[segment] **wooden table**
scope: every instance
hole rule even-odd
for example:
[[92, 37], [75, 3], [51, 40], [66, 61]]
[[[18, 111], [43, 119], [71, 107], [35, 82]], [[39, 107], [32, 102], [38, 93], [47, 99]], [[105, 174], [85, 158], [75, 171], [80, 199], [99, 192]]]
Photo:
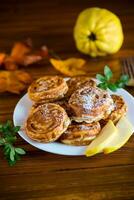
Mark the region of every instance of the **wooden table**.
[[[83, 57], [89, 61], [89, 67], [88, 71], [90, 75], [94, 75], [98, 72], [102, 72], [104, 64], [109, 64], [118, 78], [120, 71], [120, 59], [125, 56], [130, 56], [134, 55], [134, 6], [132, 1], [124, 1], [120, 0], [112, 1], [96, 0], [92, 1], [86, 0], [82, 1], [78, 0], [66, 1], [62, 0], [48, 1], [25, 0], [21, 1], [17, 0], [3, 0], [0, 4], [0, 51], [9, 51], [14, 42], [18, 40], [22, 40], [28, 37], [32, 38], [36, 47], [45, 44], [63, 58], [67, 58], [71, 56]], [[19, 137], [17, 144], [26, 149], [28, 153], [13, 167], [9, 167], [3, 156], [2, 152], [0, 152], [0, 200], [31, 200], [35, 199], [44, 200], [113, 200], [119, 199], [124, 200], [130, 200], [134, 199], [134, 137], [132, 137], [126, 145], [115, 153], [106, 156], [99, 155], [89, 158], [82, 156], [74, 157], [51, 154], [37, 149], [31, 146]], [[124, 43], [121, 49], [116, 55], [93, 59], [82, 55], [76, 50], [72, 34], [75, 21], [78, 14], [82, 9], [93, 6], [104, 7], [116, 13], [121, 19], [123, 26], [125, 38]], [[0, 95], [0, 121], [3, 122], [12, 118], [14, 108], [21, 96], [6, 93]], [[32, 74], [35, 79], [46, 74], [58, 74], [58, 72], [51, 67], [49, 63], [31, 66], [26, 70]], [[130, 93], [134, 94], [133, 88], [126, 88]]]

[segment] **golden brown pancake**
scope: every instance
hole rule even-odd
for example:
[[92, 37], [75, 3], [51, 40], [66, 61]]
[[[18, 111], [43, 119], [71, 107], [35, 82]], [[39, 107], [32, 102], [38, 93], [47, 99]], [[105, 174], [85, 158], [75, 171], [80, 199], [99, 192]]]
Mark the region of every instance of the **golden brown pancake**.
[[53, 102], [64, 97], [64, 96], [67, 92], [68, 91], [68, 87], [66, 82], [62, 77], [56, 76], [45, 76], [38, 79], [32, 83], [28, 90], [28, 92], [30, 99], [37, 103], [52, 102]]
[[72, 96], [70, 95], [79, 88], [85, 86], [83, 85], [88, 84], [88, 86], [94, 87], [96, 86], [96, 82], [92, 79], [94, 78], [82, 76], [77, 76], [79, 77], [74, 77], [69, 79], [67, 82], [68, 88], [69, 88], [67, 93], [66, 96], [68, 97]]
[[70, 145], [75, 145], [79, 146], [84, 145], [88, 145], [92, 140], [96, 138], [96, 137], [99, 133], [101, 128], [100, 129], [100, 125], [99, 122], [95, 122], [90, 124], [86, 123], [77, 124], [79, 123], [73, 123], [70, 125], [69, 126], [67, 130], [61, 135], [60, 140], [63, 143]]
[[41, 142], [46, 142], [44, 143], [52, 142], [58, 139], [61, 135], [67, 128], [70, 123], [70, 119], [68, 118], [67, 114], [64, 109], [60, 106], [56, 104], [52, 103], [46, 103], [32, 108], [25, 125], [26, 134], [32, 139]]
[[112, 120], [115, 125], [119, 120], [120, 118], [126, 114], [127, 110], [127, 106], [125, 102], [121, 96], [115, 95], [111, 95], [112, 98], [114, 103], [114, 109], [107, 118], [101, 121], [101, 124], [104, 125], [110, 120]]
[[58, 101], [55, 101], [55, 104], [57, 104], [64, 108], [67, 113], [69, 117], [72, 117], [73, 114], [71, 108], [69, 107], [68, 100], [65, 98]]
[[108, 117], [108, 116], [114, 108], [113, 100], [108, 92], [96, 87], [94, 87], [84, 86], [84, 87], [77, 89], [71, 96], [69, 100], [69, 105], [72, 109], [74, 113], [74, 115], [72, 119], [76, 121], [77, 122], [81, 122], [86, 121], [84, 122], [90, 123], [95, 122]]

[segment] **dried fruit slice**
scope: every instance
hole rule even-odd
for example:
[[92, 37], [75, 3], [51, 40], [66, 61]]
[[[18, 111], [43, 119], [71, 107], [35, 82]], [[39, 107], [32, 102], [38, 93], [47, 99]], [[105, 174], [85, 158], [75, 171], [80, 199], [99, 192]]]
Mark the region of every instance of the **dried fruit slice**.
[[32, 79], [30, 75], [26, 72], [19, 70], [15, 70], [17, 71], [0, 71], [0, 92], [4, 92], [8, 91], [9, 92], [18, 94], [22, 91], [25, 90], [32, 81]]
[[83, 67], [85, 65], [86, 61], [84, 59], [76, 58], [71, 58], [64, 60], [60, 60], [51, 58], [50, 61], [54, 68], [64, 74], [64, 75], [71, 76], [85, 75], [86, 73], [86, 72]]

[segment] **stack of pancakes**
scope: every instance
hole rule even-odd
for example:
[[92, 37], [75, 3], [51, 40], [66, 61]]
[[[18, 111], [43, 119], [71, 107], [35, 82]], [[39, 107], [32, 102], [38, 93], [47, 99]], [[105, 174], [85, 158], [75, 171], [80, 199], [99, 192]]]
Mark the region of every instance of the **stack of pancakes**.
[[41, 142], [52, 142], [57, 140], [63, 143], [71, 145], [88, 145], [99, 133], [102, 127], [111, 119], [115, 123], [124, 115], [126, 114], [127, 108], [126, 104], [121, 96], [114, 95], [110, 95], [108, 92], [97, 87], [94, 79], [87, 77], [74, 77], [66, 81], [61, 77], [57, 76], [45, 76], [40, 78], [32, 83], [28, 90], [29, 97], [34, 103], [32, 107], [25, 125], [25, 129], [28, 136], [32, 139]]

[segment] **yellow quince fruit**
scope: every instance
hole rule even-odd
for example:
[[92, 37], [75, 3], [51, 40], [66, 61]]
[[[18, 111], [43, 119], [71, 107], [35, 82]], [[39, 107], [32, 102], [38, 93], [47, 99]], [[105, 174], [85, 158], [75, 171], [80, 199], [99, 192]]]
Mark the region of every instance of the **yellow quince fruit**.
[[74, 28], [74, 37], [76, 44], [77, 49], [82, 52], [82, 53], [87, 54], [93, 57], [100, 56], [104, 56], [108, 54], [112, 54], [117, 52], [120, 48], [122, 45], [124, 37], [123, 36], [123, 32], [121, 23], [119, 18], [113, 13], [108, 10], [95, 7], [91, 8], [89, 8], [81, 12], [78, 17]]

